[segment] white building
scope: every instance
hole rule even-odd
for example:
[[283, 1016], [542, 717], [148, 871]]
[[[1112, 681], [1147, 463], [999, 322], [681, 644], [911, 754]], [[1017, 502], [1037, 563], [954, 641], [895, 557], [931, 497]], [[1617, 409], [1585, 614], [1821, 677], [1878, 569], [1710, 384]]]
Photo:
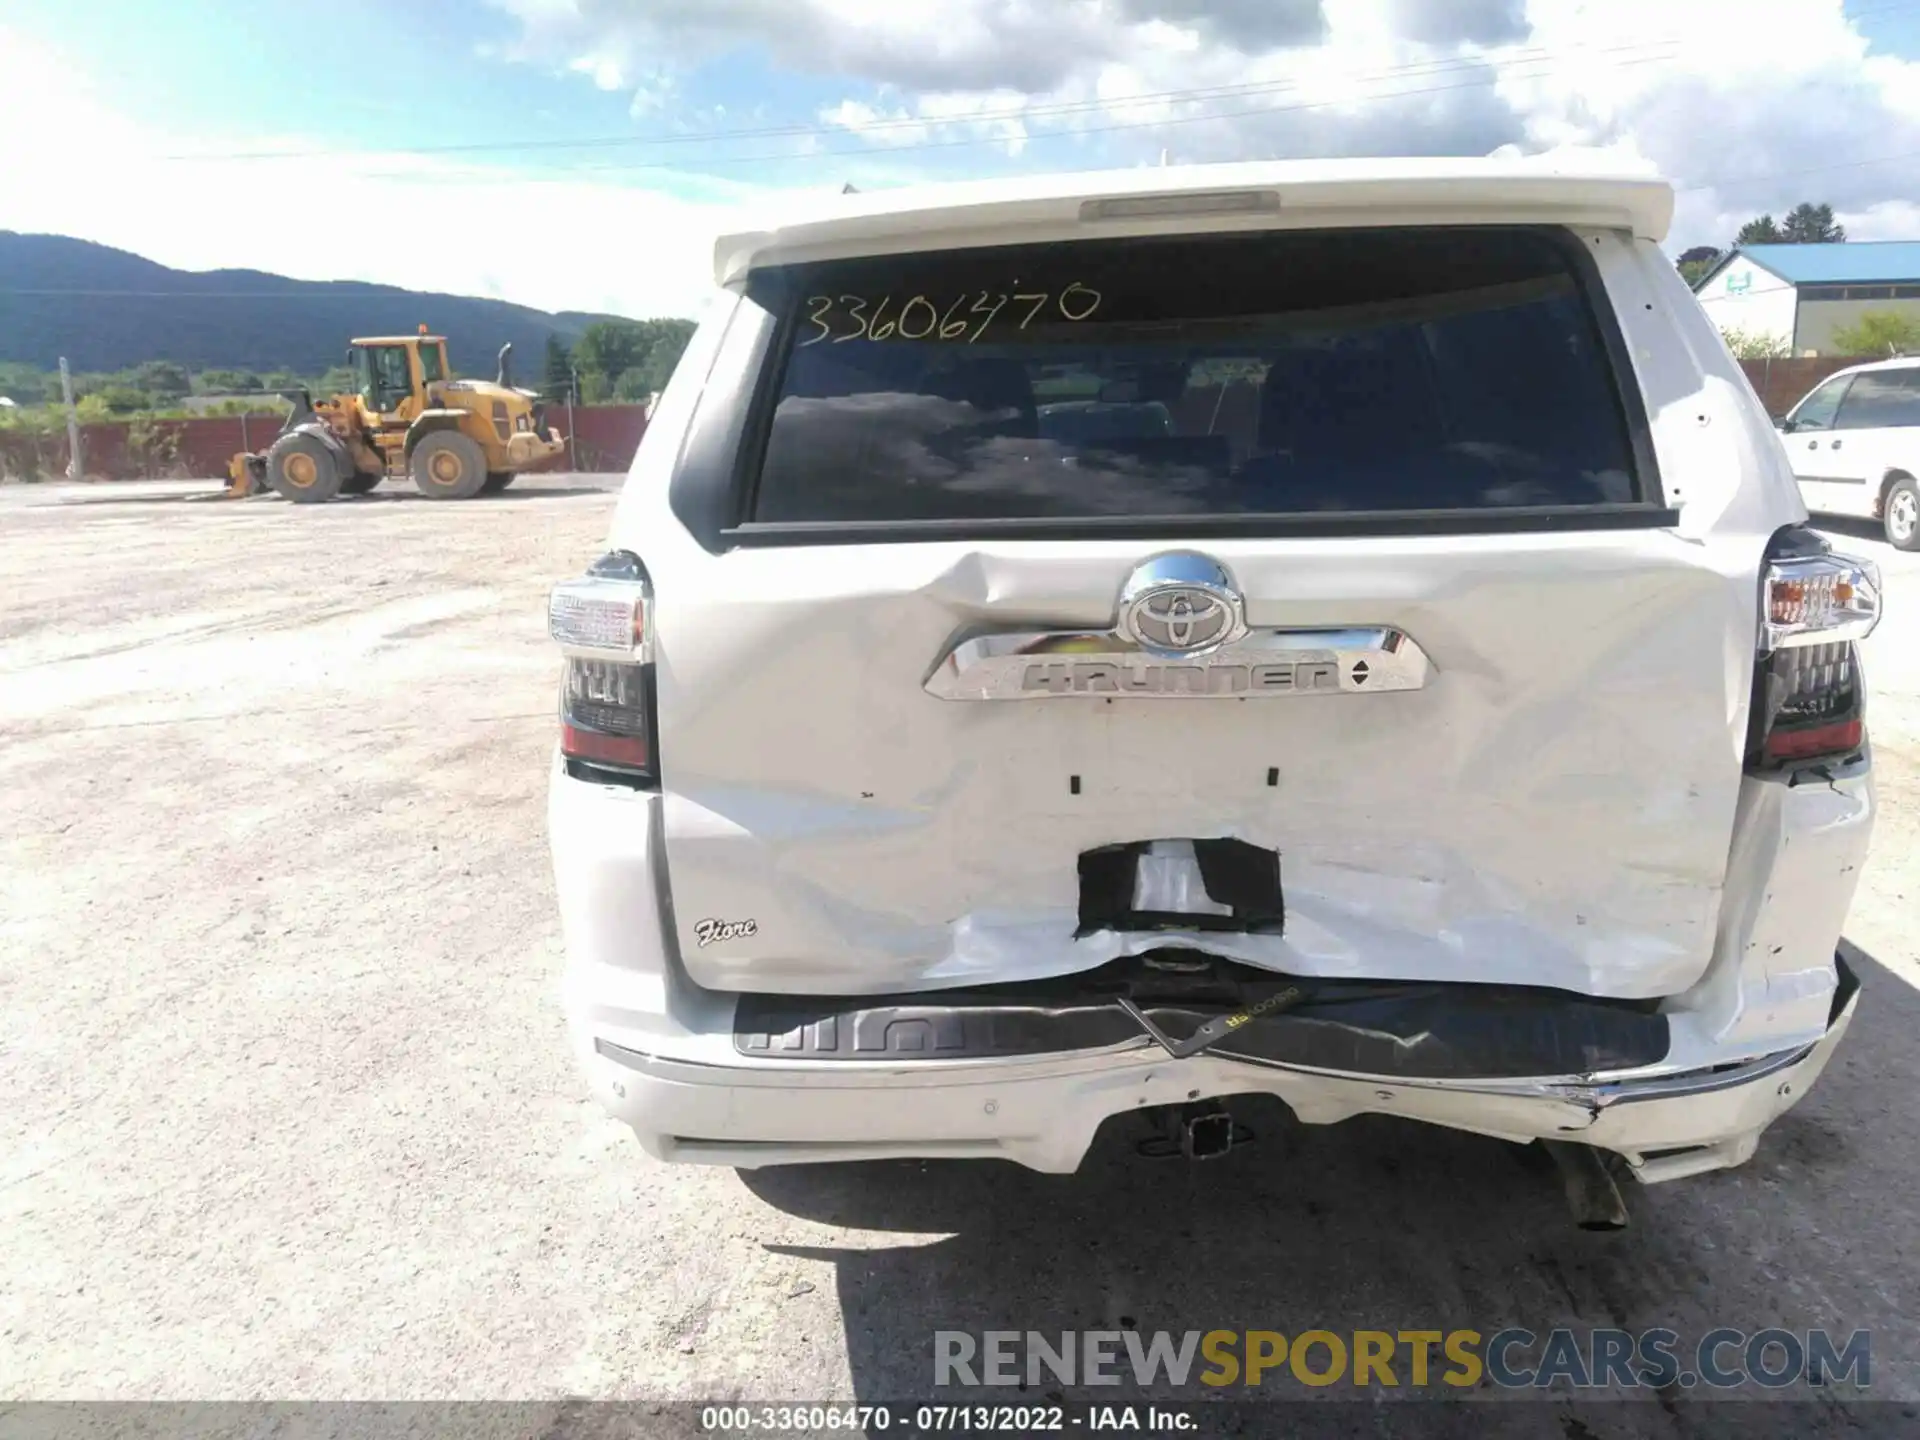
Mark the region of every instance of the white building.
[[1833, 331], [1856, 323], [1864, 313], [1892, 311], [1920, 319], [1920, 241], [1751, 245], [1730, 250], [1694, 287], [1702, 305], [1719, 329], [1773, 338], [1797, 355], [1831, 353]]

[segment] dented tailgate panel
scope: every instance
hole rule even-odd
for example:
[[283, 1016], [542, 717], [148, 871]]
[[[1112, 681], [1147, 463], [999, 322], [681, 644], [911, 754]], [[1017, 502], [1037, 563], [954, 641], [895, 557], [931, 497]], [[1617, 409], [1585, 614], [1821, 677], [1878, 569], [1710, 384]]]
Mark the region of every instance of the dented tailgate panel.
[[[1166, 547], [1119, 541], [968, 543], [736, 550], [719, 557], [660, 546], [658, 692], [670, 881], [682, 961], [700, 985], [780, 993], [876, 993], [1064, 974], [1175, 942], [1295, 975], [1489, 981], [1631, 998], [1678, 993], [1699, 977], [1711, 953], [1738, 787], [1753, 642], [1754, 536], [1685, 539], [1668, 530], [1216, 541], [1198, 547], [1233, 577], [1250, 629], [1389, 627], [1414, 639], [1432, 667], [1419, 689], [1157, 696], [1054, 692], [1015, 704], [940, 698], [925, 683], [960, 639], [985, 632], [1111, 628], [1128, 576]], [[1278, 854], [1284, 927], [1087, 928], [1082, 920], [1081, 856], [1115, 844], [1233, 839]], [[675, 584], [678, 564], [699, 567], [698, 584]], [[681, 597], [724, 594], [724, 607]]]

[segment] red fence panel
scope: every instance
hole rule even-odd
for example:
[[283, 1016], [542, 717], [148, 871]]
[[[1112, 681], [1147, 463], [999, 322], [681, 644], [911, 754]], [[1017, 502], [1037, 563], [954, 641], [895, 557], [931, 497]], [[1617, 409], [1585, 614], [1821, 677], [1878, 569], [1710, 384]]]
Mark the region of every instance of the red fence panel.
[[[80, 426], [83, 461], [87, 479], [186, 478], [223, 478], [234, 453], [265, 450], [281, 427], [281, 419], [270, 414], [96, 423]], [[567, 451], [541, 469], [623, 473], [630, 465], [647, 423], [644, 405], [564, 406], [549, 406], [549, 422], [571, 438]], [[36, 432], [23, 429], [0, 430], [0, 478], [61, 479], [67, 471], [68, 449], [64, 426], [55, 425]]]
[[548, 421], [571, 438], [566, 463], [555, 462], [546, 468], [570, 469], [592, 473], [624, 473], [630, 466], [647, 424], [646, 406], [634, 405], [548, 406]]

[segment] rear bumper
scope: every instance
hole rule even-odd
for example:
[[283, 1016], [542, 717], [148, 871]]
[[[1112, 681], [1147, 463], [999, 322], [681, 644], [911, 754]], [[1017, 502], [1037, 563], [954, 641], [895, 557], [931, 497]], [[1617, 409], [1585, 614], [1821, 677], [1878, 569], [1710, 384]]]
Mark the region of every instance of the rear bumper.
[[1146, 1107], [1252, 1094], [1277, 1096], [1305, 1123], [1330, 1123], [1359, 1114], [1393, 1115], [1520, 1142], [1545, 1138], [1577, 1141], [1620, 1152], [1649, 1183], [1736, 1165], [1750, 1157], [1767, 1125], [1806, 1095], [1844, 1034], [1857, 1005], [1857, 986], [1834, 950], [1872, 814], [1870, 776], [1864, 767], [1828, 786], [1757, 786], [1735, 836], [1720, 954], [1695, 988], [1664, 1007], [1669, 1036], [1663, 1059], [1581, 1074], [1356, 1073], [1317, 1057], [1309, 1064], [1213, 1050], [1178, 1060], [1143, 1035], [1069, 1053], [994, 1053], [961, 1058], [800, 1058], [779, 1042], [744, 1055], [734, 1037], [740, 996], [693, 986], [673, 951], [658, 797], [573, 780], [556, 770], [550, 809], [556, 880], [568, 956], [564, 999], [578, 1059], [595, 1097], [658, 1158], [746, 1166], [885, 1158], [1006, 1158], [1042, 1171], [1074, 1171], [1106, 1119]]
[[1107, 1118], [1146, 1107], [1253, 1094], [1277, 1095], [1305, 1123], [1330, 1123], [1363, 1113], [1393, 1115], [1520, 1142], [1543, 1138], [1578, 1141], [1623, 1153], [1641, 1180], [1658, 1181], [1736, 1165], [1749, 1158], [1766, 1127], [1810, 1089], [1850, 1024], [1858, 994], [1850, 988], [1830, 1027], [1817, 1043], [1720, 1071], [1615, 1077], [1601, 1082], [1541, 1080], [1436, 1083], [1308, 1072], [1204, 1054], [1178, 1061], [1145, 1043], [1116, 1053], [1016, 1063], [1000, 1061], [785, 1065], [762, 1061], [730, 1066], [684, 1062], [636, 1051], [595, 1033], [589, 1011], [573, 1011], [581, 1060], [597, 1097], [657, 1158], [742, 1166], [894, 1158], [1004, 1158], [1046, 1172], [1073, 1172]]

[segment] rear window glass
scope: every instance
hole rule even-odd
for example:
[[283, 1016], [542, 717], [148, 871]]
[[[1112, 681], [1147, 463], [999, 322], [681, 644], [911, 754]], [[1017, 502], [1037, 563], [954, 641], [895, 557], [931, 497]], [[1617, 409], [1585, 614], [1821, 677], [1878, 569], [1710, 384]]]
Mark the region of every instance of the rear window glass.
[[1581, 285], [1571, 237], [1539, 229], [1451, 228], [1088, 242], [842, 261], [783, 272], [787, 339], [750, 518], [761, 522], [928, 521], [1046, 517], [1128, 517], [1590, 506], [1643, 500], [1609, 356]]

